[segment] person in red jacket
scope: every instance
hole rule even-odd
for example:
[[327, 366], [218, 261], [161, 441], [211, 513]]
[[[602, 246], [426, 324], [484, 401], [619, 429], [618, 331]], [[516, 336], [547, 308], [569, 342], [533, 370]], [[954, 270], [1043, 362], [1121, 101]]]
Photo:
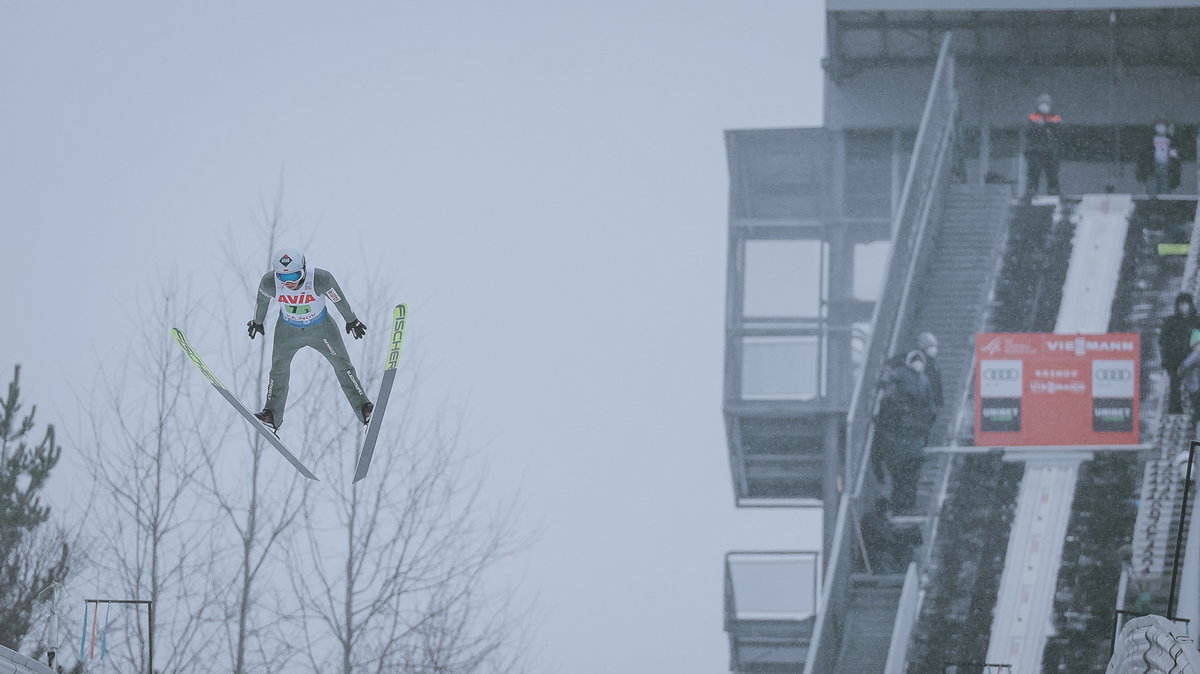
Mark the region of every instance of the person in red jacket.
[[1027, 198], [1031, 198], [1038, 193], [1041, 176], [1045, 174], [1047, 195], [1059, 195], [1060, 128], [1062, 119], [1060, 115], [1051, 111], [1052, 100], [1049, 94], [1041, 94], [1036, 101], [1036, 110], [1028, 115], [1025, 156], [1027, 167]]

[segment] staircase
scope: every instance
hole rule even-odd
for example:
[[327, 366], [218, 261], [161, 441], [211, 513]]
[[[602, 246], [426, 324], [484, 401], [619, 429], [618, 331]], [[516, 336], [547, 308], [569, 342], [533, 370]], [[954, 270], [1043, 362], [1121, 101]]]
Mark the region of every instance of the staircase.
[[945, 403], [936, 420], [930, 439], [932, 445], [943, 445], [952, 440], [948, 432], [955, 419], [965, 386], [969, 380], [974, 350], [974, 336], [979, 326], [991, 283], [998, 268], [1001, 244], [1009, 215], [1010, 187], [1006, 185], [953, 185], [950, 189], [929, 268], [917, 284], [917, 294], [912, 302], [914, 312], [909, 323], [911, 334], [902, 337], [901, 350], [915, 349], [916, 335], [923, 331], [930, 331], [939, 339], [937, 365], [942, 377]]
[[[969, 381], [974, 351], [974, 336], [980, 324], [994, 277], [999, 269], [1001, 246], [1009, 217], [1010, 189], [1007, 185], [951, 185], [926, 269], [917, 276], [910, 304], [914, 311], [907, 323], [912, 334], [901, 335], [900, 349], [903, 353], [914, 348], [918, 332], [931, 331], [939, 340], [937, 362], [943, 385], [944, 405], [935, 423], [930, 442], [935, 445], [945, 445], [951, 440], [948, 436]], [[845, 674], [884, 671], [904, 575], [880, 576], [859, 575], [854, 577], [843, 632], [837, 671]], [[924, 462], [918, 494], [918, 507], [930, 514], [946, 455], [937, 455]]]
[[839, 672], [848, 673], [883, 672], [886, 664], [895, 617], [904, 580], [904, 574], [876, 576], [862, 574], [854, 576], [853, 580], [841, 654], [839, 658]]
[[[1002, 241], [1007, 225], [1011, 193], [1008, 185], [952, 185], [929, 268], [917, 284], [918, 293], [910, 326], [911, 332], [902, 343], [902, 348], [914, 349], [918, 333], [929, 330], [938, 338], [937, 366], [942, 378], [944, 404], [938, 415], [930, 436], [931, 446], [949, 445], [954, 441], [953, 428], [965, 390], [971, 378], [974, 352], [974, 336], [979, 328], [992, 282], [998, 270]], [[936, 508], [935, 501], [948, 455], [929, 456], [922, 469], [918, 491], [918, 504], [921, 512], [930, 513]]]
[[[1151, 581], [1168, 577], [1174, 556], [1180, 512], [1183, 506], [1180, 467], [1173, 456], [1161, 456], [1146, 460], [1132, 544], [1133, 554], [1131, 573], [1133, 580]], [[1188, 445], [1190, 430], [1187, 415], [1163, 415], [1155, 444], [1166, 455]], [[1195, 496], [1189, 502], [1184, 524], [1186, 533]]]

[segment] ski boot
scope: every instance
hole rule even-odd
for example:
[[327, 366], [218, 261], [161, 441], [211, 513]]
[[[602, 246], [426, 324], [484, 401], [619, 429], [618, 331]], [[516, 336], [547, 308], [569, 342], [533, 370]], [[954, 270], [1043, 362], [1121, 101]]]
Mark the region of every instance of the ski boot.
[[374, 408], [374, 404], [369, 401], [360, 406], [360, 419], [364, 425], [368, 425]]
[[272, 410], [264, 408], [261, 412], [255, 413], [252, 415], [266, 426], [273, 431], [278, 429], [277, 428]]

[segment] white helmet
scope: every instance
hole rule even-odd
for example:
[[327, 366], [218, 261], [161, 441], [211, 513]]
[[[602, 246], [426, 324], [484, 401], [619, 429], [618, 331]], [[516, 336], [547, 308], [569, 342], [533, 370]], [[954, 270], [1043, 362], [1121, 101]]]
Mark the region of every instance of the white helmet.
[[[298, 281], [304, 278], [306, 267], [306, 258], [300, 250], [293, 248], [283, 248], [278, 251], [271, 262], [275, 274], [283, 281]], [[300, 275], [293, 278], [283, 278], [284, 275], [296, 274]]]

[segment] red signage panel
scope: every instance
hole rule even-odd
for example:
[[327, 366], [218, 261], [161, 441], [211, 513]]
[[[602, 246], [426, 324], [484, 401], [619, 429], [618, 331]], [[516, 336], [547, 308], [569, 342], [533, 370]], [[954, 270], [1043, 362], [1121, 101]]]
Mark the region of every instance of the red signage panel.
[[975, 445], [982, 446], [1137, 444], [1139, 440], [1138, 416], [1139, 410], [1140, 334], [1116, 333], [1093, 335], [1071, 335], [1040, 333], [982, 333], [976, 335]]

